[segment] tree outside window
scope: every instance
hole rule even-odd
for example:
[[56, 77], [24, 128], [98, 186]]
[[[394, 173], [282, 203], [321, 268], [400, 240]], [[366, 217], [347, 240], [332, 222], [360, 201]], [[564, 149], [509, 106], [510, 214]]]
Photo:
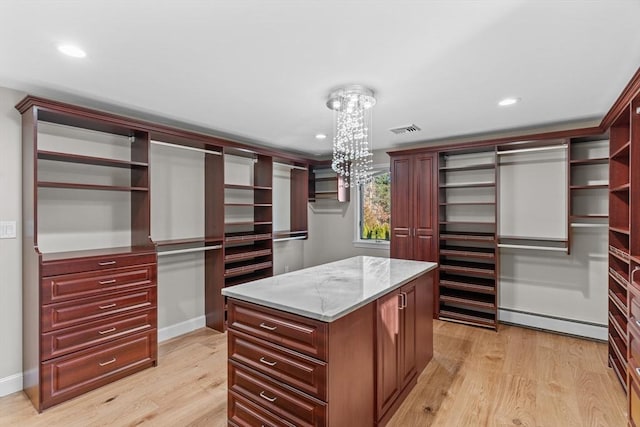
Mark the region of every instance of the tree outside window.
[[360, 228], [359, 239], [367, 241], [390, 241], [390, 173], [387, 171], [383, 171], [375, 174], [371, 182], [360, 186]]

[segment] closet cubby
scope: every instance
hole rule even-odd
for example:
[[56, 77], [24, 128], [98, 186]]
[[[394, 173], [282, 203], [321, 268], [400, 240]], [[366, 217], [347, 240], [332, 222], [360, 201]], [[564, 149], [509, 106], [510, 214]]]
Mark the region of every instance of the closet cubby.
[[439, 216], [439, 254], [440, 266], [439, 271], [438, 314], [439, 319], [461, 322], [496, 329], [498, 321], [497, 310], [497, 292], [496, 211], [496, 151], [492, 150], [458, 151], [440, 153], [439, 160], [438, 196]]

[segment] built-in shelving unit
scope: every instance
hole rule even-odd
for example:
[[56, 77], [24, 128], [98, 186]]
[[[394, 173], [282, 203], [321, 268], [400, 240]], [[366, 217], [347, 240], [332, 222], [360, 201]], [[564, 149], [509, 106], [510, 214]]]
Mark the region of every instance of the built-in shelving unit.
[[[228, 287], [273, 275], [273, 220], [272, 201], [273, 179], [272, 172], [273, 164], [272, 157], [260, 155], [243, 150], [226, 149], [224, 153], [225, 173], [224, 196], [224, 286]], [[225, 306], [225, 322], [226, 320], [226, 304]]]
[[570, 239], [577, 228], [604, 228], [608, 226], [609, 210], [609, 145], [608, 134], [599, 136], [572, 138], [570, 142], [569, 153], [569, 207]]
[[338, 175], [332, 170], [330, 165], [324, 163], [315, 165], [311, 169], [309, 176], [309, 202], [316, 202], [319, 200], [332, 200], [340, 202], [348, 202], [350, 199], [350, 193], [349, 188], [345, 187], [342, 177]]
[[623, 387], [627, 388], [628, 346], [627, 333], [628, 329], [630, 274], [630, 213], [631, 201], [630, 194], [631, 186], [630, 161], [630, 113], [628, 109], [614, 123], [610, 130], [609, 183], [609, 266], [608, 292], [609, 298], [609, 326], [608, 330], [609, 342], [609, 364], [614, 370]]
[[497, 328], [497, 288], [496, 213], [496, 156], [493, 147], [489, 150], [464, 151], [440, 153], [439, 164], [439, 257], [440, 261], [439, 278], [438, 315], [440, 319], [457, 321], [485, 327]]

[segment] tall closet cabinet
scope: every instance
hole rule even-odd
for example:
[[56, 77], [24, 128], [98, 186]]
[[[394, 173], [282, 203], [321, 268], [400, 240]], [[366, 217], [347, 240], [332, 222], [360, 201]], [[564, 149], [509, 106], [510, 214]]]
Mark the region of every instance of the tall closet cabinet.
[[[307, 238], [308, 160], [282, 152], [256, 148], [210, 136], [40, 98], [27, 97], [16, 106], [22, 116], [23, 169], [23, 379], [25, 391], [39, 411], [158, 363], [157, 348], [159, 315], [158, 280], [163, 279], [163, 291], [179, 296], [181, 287], [198, 288], [204, 296], [204, 316], [208, 327], [221, 331], [226, 330], [226, 305], [220, 289], [273, 274], [273, 226], [272, 175], [274, 159], [290, 168], [289, 230], [278, 230], [280, 239]], [[203, 271], [178, 278], [166, 272], [175, 264], [199, 265]], [[172, 176], [182, 166], [192, 174], [173, 183]], [[233, 157], [245, 163], [247, 170], [224, 166]], [[151, 170], [154, 174], [154, 205], [151, 201]], [[175, 206], [176, 201], [196, 200], [193, 205]], [[172, 160], [173, 150], [191, 154]], [[165, 312], [174, 302], [162, 301]], [[158, 268], [158, 257], [167, 263]], [[196, 276], [201, 283], [191, 283]]]

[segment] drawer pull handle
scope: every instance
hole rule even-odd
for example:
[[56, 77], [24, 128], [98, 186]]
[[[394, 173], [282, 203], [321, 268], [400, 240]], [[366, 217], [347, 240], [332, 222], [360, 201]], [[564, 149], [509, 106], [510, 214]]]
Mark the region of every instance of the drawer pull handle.
[[269, 397], [263, 392], [265, 391], [261, 391], [259, 395], [260, 395], [260, 397], [270, 402], [274, 402], [278, 399], [275, 397]]
[[272, 331], [276, 330], [278, 328], [275, 326], [270, 326], [264, 323], [261, 323], [260, 326], [262, 328]]
[[637, 326], [640, 327], [640, 320], [636, 319], [638, 320], [635, 321]]
[[640, 376], [640, 368], [635, 368], [636, 374]]
[[110, 261], [99, 262], [98, 265], [101, 266], [113, 265], [116, 264], [116, 261], [112, 261], [114, 260]]
[[111, 308], [116, 306], [116, 303], [111, 303], [113, 304], [102, 305], [104, 306], [99, 306], [99, 309], [103, 310], [106, 309]]
[[105, 366], [113, 363], [116, 362], [116, 358], [114, 356], [112, 359], [106, 362], [99, 363], [99, 366], [103, 367]]
[[274, 366], [278, 363], [274, 361], [272, 362], [267, 360], [263, 357], [261, 357], [260, 360], [260, 362], [269, 366]]
[[111, 284], [116, 282], [116, 279], [111, 279], [109, 280], [99, 281], [98, 283], [101, 285]]
[[102, 331], [97, 332], [101, 335], [103, 335], [116, 331], [116, 327], [112, 327], [112, 328]]

